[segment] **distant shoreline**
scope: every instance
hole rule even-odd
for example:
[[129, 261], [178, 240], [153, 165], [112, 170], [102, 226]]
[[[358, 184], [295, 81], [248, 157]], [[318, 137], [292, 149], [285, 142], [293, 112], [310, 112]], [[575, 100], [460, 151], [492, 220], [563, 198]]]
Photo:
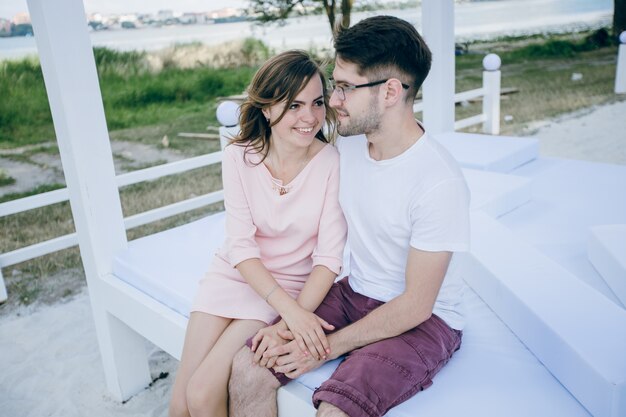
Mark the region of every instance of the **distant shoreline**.
[[[259, 39], [276, 51], [293, 48], [308, 49], [313, 47], [324, 50], [330, 48], [332, 36], [325, 16], [291, 17], [284, 26], [271, 25], [261, 26], [247, 21], [222, 24], [204, 24], [155, 27], [90, 32], [94, 47], [103, 47], [123, 51], [138, 50], [153, 51], [163, 49], [176, 44], [200, 42], [209, 45], [215, 45], [247, 37]], [[523, 2], [502, 0], [498, 2], [457, 3], [455, 11], [455, 30], [457, 42], [491, 40], [507, 36], [523, 36], [548, 33], [566, 33], [591, 30], [610, 25], [612, 20], [612, 10], [607, 7], [608, 2], [599, 5], [583, 0], [569, 2], [557, 0], [550, 1], [555, 7], [537, 10], [536, 4], [544, 4], [536, 0], [534, 9]], [[18, 59], [37, 54], [35, 39], [23, 37], [0, 38], [0, 59]], [[411, 9], [353, 13], [352, 23], [374, 14], [385, 13], [403, 18], [420, 28], [421, 24], [421, 9]], [[585, 9], [577, 4], [588, 4]]]

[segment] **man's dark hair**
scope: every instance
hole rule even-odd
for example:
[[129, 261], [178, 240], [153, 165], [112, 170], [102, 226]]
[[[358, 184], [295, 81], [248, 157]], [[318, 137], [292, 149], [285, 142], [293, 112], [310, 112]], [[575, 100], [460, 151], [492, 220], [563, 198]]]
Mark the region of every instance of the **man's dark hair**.
[[335, 38], [334, 44], [337, 57], [343, 60], [357, 65], [359, 74], [367, 77], [370, 82], [392, 77], [398, 78], [401, 82], [410, 85], [407, 97], [412, 101], [427, 75], [431, 66], [431, 51], [413, 25], [404, 20], [391, 16], [375, 16], [363, 20], [352, 27], [339, 29]]

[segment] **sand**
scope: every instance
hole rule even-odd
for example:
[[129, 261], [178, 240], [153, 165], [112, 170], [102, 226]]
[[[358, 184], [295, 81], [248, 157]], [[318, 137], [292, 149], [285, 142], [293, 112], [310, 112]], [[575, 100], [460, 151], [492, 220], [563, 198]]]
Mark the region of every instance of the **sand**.
[[583, 160], [626, 165], [626, 100], [611, 104], [582, 110], [562, 116], [556, 119], [532, 123], [526, 131], [531, 136], [540, 138], [540, 154], [544, 156]]
[[[148, 343], [146, 347], [150, 353], [150, 365], [154, 383], [148, 388], [123, 404], [114, 401], [107, 392], [87, 292], [83, 291], [67, 302], [19, 309], [0, 318], [0, 415], [16, 417], [66, 416], [84, 416], [112, 417], [119, 416], [166, 416], [169, 397], [177, 362], [166, 354]], [[626, 100], [617, 103], [581, 111], [552, 120], [534, 123], [525, 134], [540, 138], [542, 155], [591, 160], [599, 162], [626, 164]], [[168, 377], [158, 378], [167, 372]]]

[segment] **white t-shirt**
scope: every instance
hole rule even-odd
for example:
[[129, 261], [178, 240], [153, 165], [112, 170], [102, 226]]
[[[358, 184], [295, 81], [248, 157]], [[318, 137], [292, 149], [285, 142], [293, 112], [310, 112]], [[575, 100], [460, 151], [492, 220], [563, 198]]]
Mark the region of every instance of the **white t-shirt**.
[[[350, 252], [350, 275], [349, 282], [353, 290], [368, 297], [386, 302], [401, 294], [405, 288], [405, 272], [410, 246], [425, 251], [442, 251], [459, 252], [469, 250], [469, 190], [457, 162], [441, 145], [425, 133], [417, 142], [400, 155], [391, 159], [376, 161], [370, 157], [366, 135], [338, 138], [337, 145], [340, 155], [340, 200], [348, 225], [348, 245]], [[451, 328], [462, 329], [464, 322], [461, 304], [463, 283], [454, 254], [434, 306], [433, 313], [440, 316]]]

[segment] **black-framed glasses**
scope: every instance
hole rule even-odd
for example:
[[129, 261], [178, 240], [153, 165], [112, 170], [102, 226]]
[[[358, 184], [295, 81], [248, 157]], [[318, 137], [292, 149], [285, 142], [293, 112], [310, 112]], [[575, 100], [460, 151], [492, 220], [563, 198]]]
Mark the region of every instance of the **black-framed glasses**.
[[[346, 91], [351, 91], [360, 88], [372, 87], [378, 85], [388, 82], [390, 78], [386, 79], [357, 85], [337, 85], [333, 79], [329, 79], [330, 89], [338, 94], [339, 98], [343, 101], [347, 100], [345, 95]], [[408, 89], [411, 87], [404, 83], [400, 83], [404, 89]]]

